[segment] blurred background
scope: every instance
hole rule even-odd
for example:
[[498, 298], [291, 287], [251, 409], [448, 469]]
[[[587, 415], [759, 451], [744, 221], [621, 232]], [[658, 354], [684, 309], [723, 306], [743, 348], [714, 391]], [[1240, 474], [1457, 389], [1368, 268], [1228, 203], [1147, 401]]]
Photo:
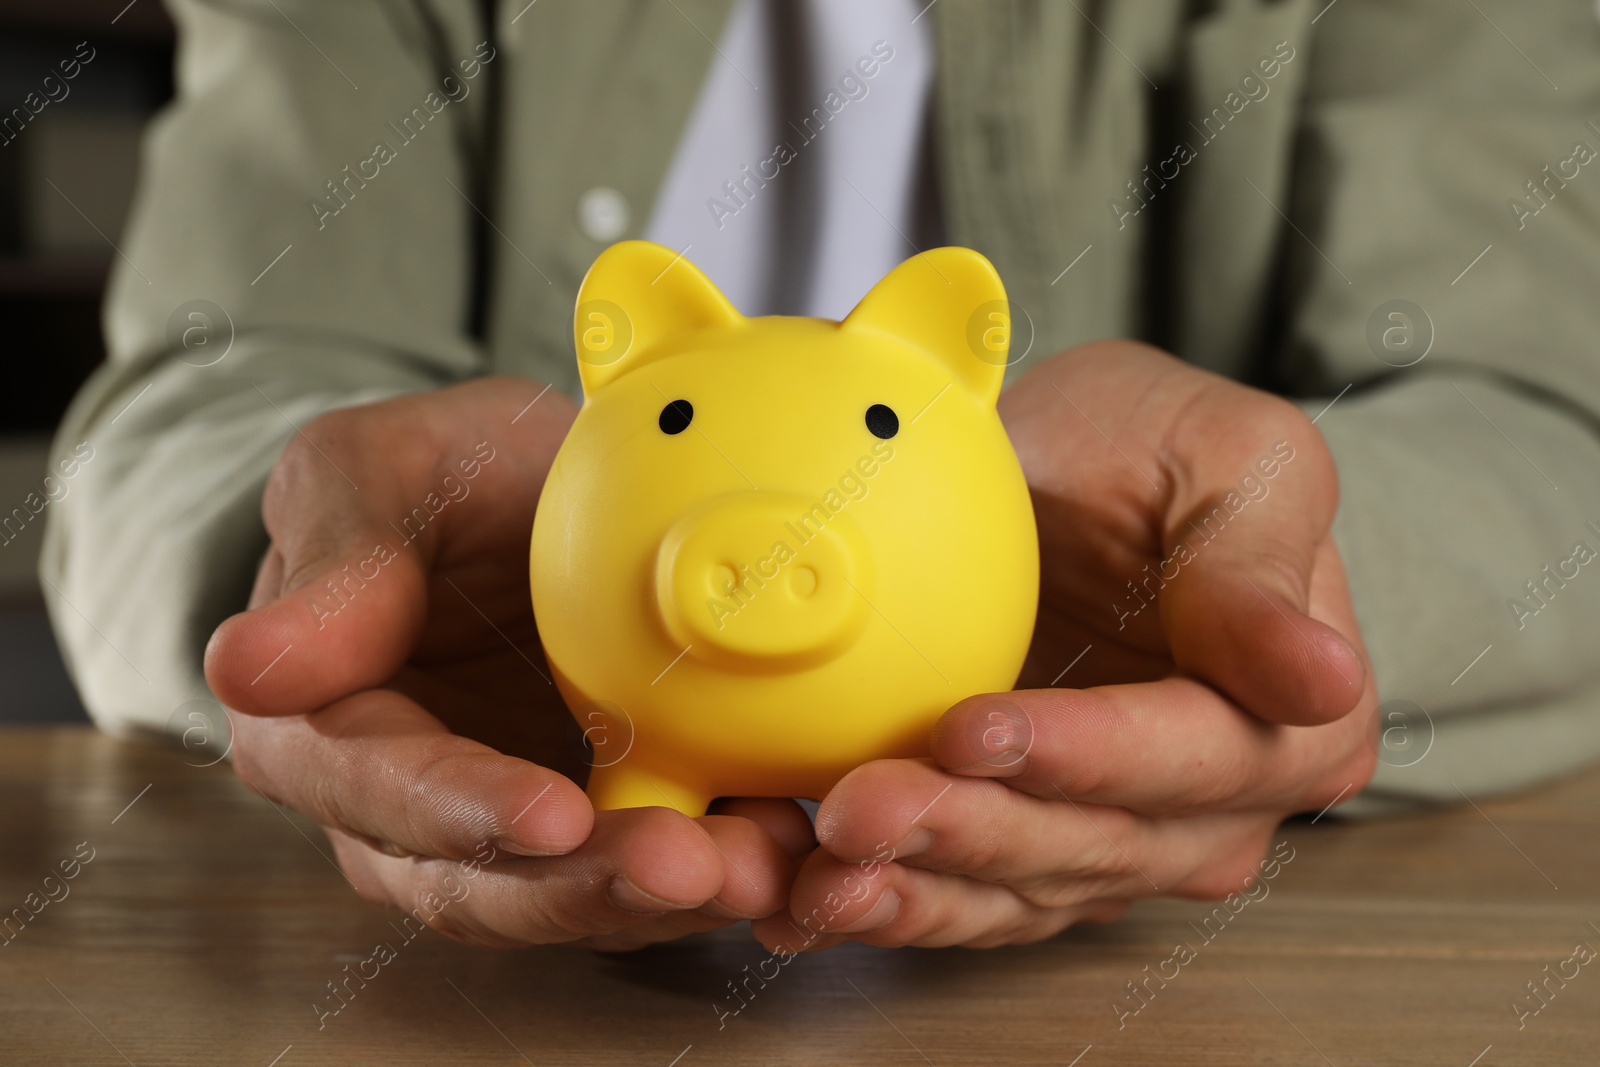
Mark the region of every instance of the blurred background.
[[[0, 722], [88, 721], [68, 678], [45, 615], [36, 572], [44, 516], [17, 523], [12, 514], [32, 491], [42, 494], [51, 434], [77, 388], [104, 357], [99, 316], [103, 290], [133, 195], [140, 139], [145, 125], [171, 95], [174, 29], [158, 0], [0, 0], [0, 122], [21, 108], [26, 123], [14, 120], [0, 132], [0, 323], [4, 323], [9, 369], [0, 396]], [[93, 48], [93, 58], [36, 115], [23, 103], [51, 74], [60, 79], [60, 63]]]

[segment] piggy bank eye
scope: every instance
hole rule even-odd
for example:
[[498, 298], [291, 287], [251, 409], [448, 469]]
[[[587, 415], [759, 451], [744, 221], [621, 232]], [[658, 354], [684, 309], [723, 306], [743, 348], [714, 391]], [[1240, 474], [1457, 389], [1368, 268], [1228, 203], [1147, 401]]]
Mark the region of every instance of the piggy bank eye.
[[692, 405], [686, 400], [680, 399], [671, 402], [662, 409], [658, 419], [658, 425], [663, 432], [669, 435], [676, 435], [688, 428], [692, 421], [694, 413]]
[[874, 404], [867, 409], [865, 417], [866, 426], [873, 435], [881, 439], [889, 439], [897, 434], [899, 427], [899, 418], [892, 408], [882, 404]]

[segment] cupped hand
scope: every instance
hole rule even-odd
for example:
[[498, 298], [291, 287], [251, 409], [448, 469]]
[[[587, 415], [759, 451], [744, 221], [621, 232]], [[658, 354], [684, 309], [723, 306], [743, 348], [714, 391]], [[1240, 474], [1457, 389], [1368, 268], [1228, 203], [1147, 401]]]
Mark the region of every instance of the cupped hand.
[[584, 756], [540, 650], [527, 581], [529, 533], [545, 476], [576, 411], [568, 398], [521, 378], [489, 379], [335, 412], [307, 424], [285, 449], [265, 488], [263, 515], [271, 541], [247, 609], [219, 626], [206, 651], [207, 681], [232, 713], [235, 769], [258, 792], [300, 811], [326, 829], [346, 878], [364, 896], [402, 908], [450, 936], [495, 946], [579, 940], [601, 948], [629, 948], [771, 912], [783, 905], [795, 858], [812, 845], [805, 814], [788, 801], [736, 801], [697, 821], [660, 807], [594, 813], [581, 788]]
[[1339, 500], [1335, 465], [1310, 419], [1288, 402], [1191, 367], [1153, 349], [1129, 342], [1101, 342], [1070, 350], [1039, 365], [1002, 395], [1000, 408], [1031, 488], [1041, 539], [1040, 619], [1018, 691], [972, 698], [949, 710], [933, 732], [931, 761], [881, 761], [856, 769], [824, 799], [815, 826], [821, 847], [802, 864], [787, 909], [756, 923], [757, 936], [772, 949], [817, 949], [851, 937], [874, 945], [985, 946], [1047, 937], [1078, 921], [1107, 921], [1147, 895], [1219, 898], [1250, 885], [1277, 826], [1289, 814], [1318, 810], [1360, 790], [1375, 766], [1375, 692], [1330, 526]]

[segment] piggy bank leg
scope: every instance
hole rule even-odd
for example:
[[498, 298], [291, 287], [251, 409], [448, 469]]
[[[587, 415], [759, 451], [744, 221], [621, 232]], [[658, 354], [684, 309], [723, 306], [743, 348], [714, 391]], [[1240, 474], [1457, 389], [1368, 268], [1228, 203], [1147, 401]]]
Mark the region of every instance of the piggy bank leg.
[[624, 762], [616, 765], [592, 768], [586, 792], [596, 810], [613, 810], [622, 808], [660, 806], [673, 808], [693, 818], [704, 815], [712, 798], [702, 790], [685, 786], [644, 768]]

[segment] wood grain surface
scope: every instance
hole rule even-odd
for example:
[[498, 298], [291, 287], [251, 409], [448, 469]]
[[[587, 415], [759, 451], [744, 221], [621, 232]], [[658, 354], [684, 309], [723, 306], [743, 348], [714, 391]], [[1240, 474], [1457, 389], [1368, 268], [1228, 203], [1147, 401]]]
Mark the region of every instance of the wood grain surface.
[[[839, 949], [795, 960], [752, 991], [737, 1016], [728, 987], [767, 957], [743, 930], [622, 957], [558, 947], [499, 953], [456, 945], [429, 931], [404, 939], [397, 915], [360, 902], [332, 866], [320, 832], [241, 787], [225, 764], [201, 767], [194, 755], [124, 742], [81, 728], [0, 730], [0, 917], [12, 916], [0, 942], [0, 1064], [51, 1064], [631, 1064], [1078, 1064], [1436, 1064], [1448, 1067], [1600, 1063], [1600, 965], [1573, 962], [1578, 944], [1600, 949], [1600, 773], [1589, 773], [1524, 797], [1374, 823], [1292, 823], [1281, 832], [1293, 854], [1261, 898], [1219, 918], [1208, 903], [1166, 901], [1141, 904], [1115, 925], [1078, 930], [1041, 945], [987, 951]], [[394, 956], [320, 1024], [315, 1004], [334, 1004], [329, 988], [383, 944]]]

